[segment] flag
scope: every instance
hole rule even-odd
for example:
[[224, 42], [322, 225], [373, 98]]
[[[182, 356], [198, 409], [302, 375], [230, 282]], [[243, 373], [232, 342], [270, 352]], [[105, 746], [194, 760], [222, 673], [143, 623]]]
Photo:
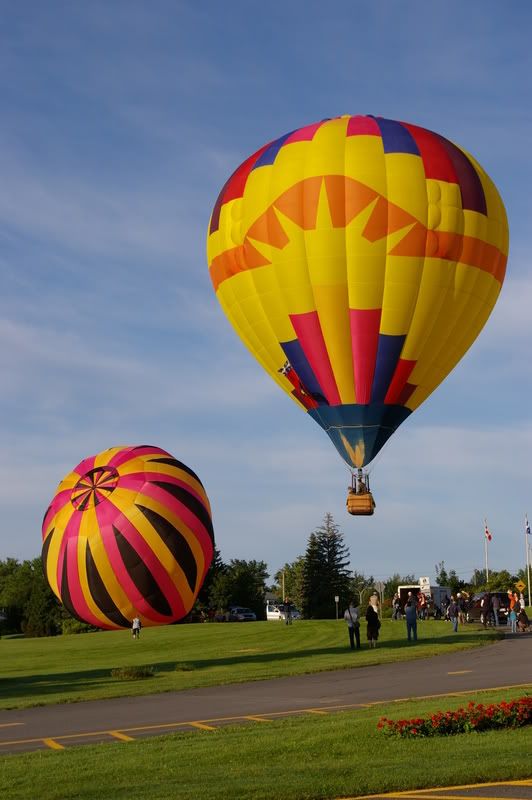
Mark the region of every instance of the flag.
[[492, 536], [488, 528], [487, 523], [485, 520], [485, 537], [489, 543], [492, 539]]
[[531, 533], [530, 525], [528, 519], [527, 514], [525, 517], [525, 535], [530, 535]]

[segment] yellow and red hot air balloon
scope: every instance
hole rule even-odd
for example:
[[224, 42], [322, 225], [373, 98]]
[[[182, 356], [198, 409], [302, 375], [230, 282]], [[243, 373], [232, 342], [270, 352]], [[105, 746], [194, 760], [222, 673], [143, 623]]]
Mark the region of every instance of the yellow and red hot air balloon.
[[62, 480], [43, 520], [43, 568], [53, 592], [73, 616], [97, 627], [111, 629], [130, 627], [133, 617], [139, 617], [144, 627], [172, 623], [186, 616], [193, 606], [213, 557], [214, 540], [209, 501], [200, 480], [192, 470], [162, 449], [151, 446], [131, 447], [115, 447], [84, 460]]
[[[504, 205], [493, 183], [472, 156], [442, 136], [412, 124], [368, 116], [342, 116], [297, 129], [265, 145], [239, 166], [221, 190], [210, 220], [207, 247], [210, 274], [219, 302], [239, 336], [273, 379], [323, 427], [348, 465], [360, 474], [402, 422], [430, 395], [466, 352], [486, 322], [502, 287], [508, 252], [508, 227]], [[369, 498], [364, 514], [374, 511]]]

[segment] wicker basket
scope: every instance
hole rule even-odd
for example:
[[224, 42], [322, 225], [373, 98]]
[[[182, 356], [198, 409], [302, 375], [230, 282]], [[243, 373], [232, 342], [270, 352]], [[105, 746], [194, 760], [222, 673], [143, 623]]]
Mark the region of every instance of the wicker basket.
[[361, 494], [357, 494], [353, 491], [349, 490], [346, 503], [348, 513], [352, 515], [373, 515], [375, 507], [375, 503], [372, 495], [369, 491]]

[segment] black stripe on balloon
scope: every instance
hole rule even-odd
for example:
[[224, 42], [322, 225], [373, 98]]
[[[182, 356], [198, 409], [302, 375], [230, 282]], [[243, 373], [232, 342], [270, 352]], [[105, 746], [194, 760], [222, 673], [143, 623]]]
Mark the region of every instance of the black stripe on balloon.
[[68, 560], [67, 556], [68, 552], [69, 544], [68, 541], [63, 556], [62, 572], [60, 592], [62, 603], [66, 609], [73, 617], [83, 623], [84, 621], [77, 613], [72, 601], [68, 581], [68, 571], [67, 566]]
[[47, 566], [48, 554], [50, 545], [55, 528], [52, 528], [43, 543], [41, 555], [41, 560], [43, 572], [46, 579], [48, 580], [47, 573]]
[[118, 529], [113, 525], [113, 530], [119, 551], [124, 564], [133, 582], [143, 597], [155, 611], [164, 616], [172, 616], [172, 610], [166, 598], [148, 567], [136, 551]]
[[206, 529], [214, 545], [214, 535], [212, 523], [210, 516], [204, 505], [198, 499], [181, 487], [172, 483], [164, 481], [150, 481], [150, 483], [159, 487], [168, 492], [185, 506], [199, 519]]
[[161, 538], [172, 554], [184, 573], [191, 591], [195, 593], [197, 577], [197, 564], [191, 549], [186, 539], [181, 532], [166, 519], [154, 511], [139, 504], [136, 504], [137, 508], [141, 511]]
[[112, 622], [116, 625], [126, 628], [130, 628], [130, 621], [125, 618], [119, 610], [109, 594], [101, 577], [91, 552], [88, 541], [87, 540], [85, 557], [88, 583], [89, 590], [94, 601], [101, 612]]
[[171, 457], [159, 457], [157, 458], [148, 459], [150, 463], [160, 463], [175, 467], [183, 471], [195, 479], [204, 488], [199, 478], [195, 472], [187, 466], [181, 462]]

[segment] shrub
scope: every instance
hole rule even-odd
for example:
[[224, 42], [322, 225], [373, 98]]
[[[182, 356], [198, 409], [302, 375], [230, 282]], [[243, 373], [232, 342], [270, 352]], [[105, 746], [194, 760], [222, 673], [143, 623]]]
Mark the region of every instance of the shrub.
[[115, 668], [111, 670], [111, 677], [120, 680], [133, 680], [152, 677], [155, 675], [155, 669], [151, 666], [129, 666], [125, 667]]
[[387, 735], [405, 738], [416, 738], [440, 735], [450, 735], [467, 732], [521, 727], [532, 723], [532, 697], [525, 696], [514, 701], [487, 705], [470, 702], [466, 708], [461, 707], [454, 711], [438, 712], [426, 718], [421, 718], [394, 720], [382, 717], [376, 727]]
[[193, 663], [187, 662], [178, 662], [175, 666], [175, 671], [178, 672], [183, 672], [194, 671], [195, 667]]

